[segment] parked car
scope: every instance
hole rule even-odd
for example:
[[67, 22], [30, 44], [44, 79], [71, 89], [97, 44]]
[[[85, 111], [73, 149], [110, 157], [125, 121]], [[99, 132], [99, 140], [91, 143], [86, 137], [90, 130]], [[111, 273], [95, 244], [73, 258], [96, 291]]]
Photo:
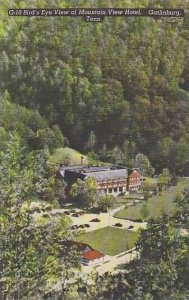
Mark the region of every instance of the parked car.
[[80, 215], [84, 215], [84, 212], [83, 211], [79, 211], [78, 214]]
[[70, 213], [76, 213], [76, 211], [77, 210], [74, 209], [70, 210]]
[[121, 227], [124, 226], [120, 223], [117, 223], [113, 225], [117, 227]]
[[66, 215], [70, 215], [70, 212], [68, 211], [64, 211], [65, 216]]
[[74, 230], [78, 228], [78, 225], [72, 225], [71, 228], [71, 230]]
[[84, 225], [80, 225], [77, 227], [81, 228], [85, 228], [85, 226]]
[[90, 227], [90, 224], [84, 224], [85, 227], [88, 228]]
[[91, 222], [99, 222], [101, 221], [97, 218], [95, 218], [90, 221]]
[[129, 229], [133, 229], [134, 227], [135, 226], [131, 225], [127, 228]]
[[99, 214], [101, 211], [102, 210], [98, 207], [94, 207], [90, 209], [90, 213], [92, 213]]
[[75, 217], [79, 217], [79, 214], [77, 213], [73, 213], [72, 216]]

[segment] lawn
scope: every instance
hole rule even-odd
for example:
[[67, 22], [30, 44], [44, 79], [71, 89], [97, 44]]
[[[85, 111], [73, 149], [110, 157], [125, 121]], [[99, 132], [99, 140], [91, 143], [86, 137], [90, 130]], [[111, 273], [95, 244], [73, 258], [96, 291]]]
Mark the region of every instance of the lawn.
[[122, 196], [120, 196], [116, 197], [115, 202], [116, 200], [115, 204], [117, 205], [121, 204], [125, 204], [132, 203], [134, 199], [139, 199], [140, 196], [142, 196], [142, 192], [141, 194], [137, 193], [132, 193], [134, 194], [129, 194]]
[[81, 163], [81, 156], [83, 156], [83, 163], [85, 164], [89, 163], [88, 162], [87, 156], [81, 154], [80, 152], [70, 148], [66, 147], [64, 148], [58, 148], [56, 149], [54, 154], [50, 157], [49, 162], [54, 164], [63, 163], [67, 160], [69, 164], [74, 165], [82, 164]]
[[90, 245], [94, 249], [106, 254], [109, 255], [113, 256], [132, 248], [136, 242], [139, 236], [139, 232], [134, 232], [124, 229], [108, 227], [107, 227], [100, 229], [80, 235], [75, 238], [76, 241], [79, 241]]
[[170, 215], [174, 212], [175, 206], [173, 202], [175, 198], [177, 195], [181, 195], [184, 190], [189, 184], [189, 183], [188, 179], [180, 178], [177, 186], [173, 186], [166, 190], [162, 192], [161, 193], [160, 195], [150, 198], [147, 202], [143, 201], [139, 203], [134, 206], [131, 206], [122, 210], [115, 214], [115, 217], [125, 219], [133, 220], [142, 219], [144, 218], [141, 212], [141, 208], [144, 204], [145, 203], [147, 204], [147, 208], [148, 216], [156, 218], [161, 216], [163, 212], [169, 215]]

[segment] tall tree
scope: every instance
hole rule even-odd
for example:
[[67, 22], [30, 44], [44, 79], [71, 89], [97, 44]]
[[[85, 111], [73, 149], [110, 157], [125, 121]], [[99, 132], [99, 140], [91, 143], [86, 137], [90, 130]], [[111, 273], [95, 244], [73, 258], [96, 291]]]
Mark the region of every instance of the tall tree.
[[43, 161], [40, 162], [43, 156], [37, 157], [33, 154], [28, 154], [26, 150], [22, 147], [18, 134], [12, 132], [5, 152], [1, 151], [0, 155], [1, 167], [0, 190], [0, 251], [0, 270], [1, 284], [0, 295], [1, 299], [24, 299], [39, 295], [43, 295], [52, 290], [57, 282], [62, 280], [67, 274], [72, 271], [69, 265], [69, 271], [65, 266], [66, 256], [62, 259], [62, 250], [60, 246], [60, 241], [68, 236], [68, 232], [69, 220], [65, 217], [57, 217], [56, 219], [40, 217], [36, 219], [29, 208], [33, 200], [42, 200], [44, 194], [48, 190], [49, 186], [48, 178], [43, 177]]
[[76, 183], [73, 184], [70, 192], [71, 196], [78, 202], [76, 203], [82, 206], [94, 206], [94, 205], [97, 201], [97, 183], [95, 179], [91, 177], [89, 177], [84, 181], [83, 181], [80, 179], [78, 179]]

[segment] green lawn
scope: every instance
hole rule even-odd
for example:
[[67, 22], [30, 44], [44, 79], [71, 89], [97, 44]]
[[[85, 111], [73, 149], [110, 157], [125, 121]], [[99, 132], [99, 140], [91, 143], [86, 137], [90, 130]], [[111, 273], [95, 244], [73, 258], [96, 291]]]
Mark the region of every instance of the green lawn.
[[85, 164], [89, 163], [88, 162], [87, 156], [81, 154], [80, 152], [70, 148], [67, 147], [63, 148], [57, 148], [54, 153], [49, 160], [50, 163], [56, 164], [61, 163], [65, 163], [66, 160], [70, 165], [76, 165], [81, 164], [81, 156], [83, 156], [83, 163]]
[[122, 196], [120, 196], [116, 197], [115, 202], [115, 206], [117, 206], [121, 204], [124, 204], [133, 203], [134, 198], [135, 199], [138, 199], [142, 194], [143, 193], [139, 194], [135, 193], [134, 194], [130, 194]]
[[107, 227], [100, 229], [80, 235], [75, 238], [76, 241], [78, 241], [89, 244], [94, 249], [111, 256], [116, 255], [129, 249], [133, 247], [139, 236], [139, 232], [134, 232], [124, 229], [108, 227]]
[[161, 195], [155, 196], [149, 199], [147, 202], [143, 201], [133, 206], [126, 208], [115, 214], [115, 217], [125, 219], [135, 220], [139, 219], [143, 219], [143, 217], [141, 213], [141, 208], [146, 202], [149, 216], [154, 218], [158, 217], [162, 215], [162, 213], [166, 213], [169, 215], [173, 213], [174, 209], [175, 206], [173, 202], [175, 198], [177, 195], [181, 195], [184, 190], [189, 184], [189, 183], [188, 179], [180, 178], [177, 186], [173, 186], [168, 189], [168, 190], [161, 192]]

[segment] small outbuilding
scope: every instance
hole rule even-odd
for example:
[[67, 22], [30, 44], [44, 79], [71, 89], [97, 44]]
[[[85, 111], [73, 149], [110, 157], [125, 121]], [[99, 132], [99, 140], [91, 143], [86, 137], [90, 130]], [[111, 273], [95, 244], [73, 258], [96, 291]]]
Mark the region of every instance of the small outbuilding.
[[96, 250], [90, 250], [88, 251], [83, 253], [81, 256], [80, 262], [84, 265], [93, 265], [98, 263], [102, 263], [104, 260], [105, 255], [100, 252]]

